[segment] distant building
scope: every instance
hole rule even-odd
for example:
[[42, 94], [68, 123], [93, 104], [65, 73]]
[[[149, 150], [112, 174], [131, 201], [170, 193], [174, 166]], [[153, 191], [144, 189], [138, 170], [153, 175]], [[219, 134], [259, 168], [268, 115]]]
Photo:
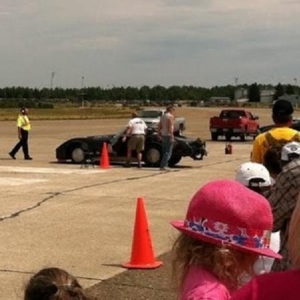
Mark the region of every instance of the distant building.
[[260, 96], [261, 100], [259, 100], [263, 103], [272, 103], [273, 99], [274, 99], [275, 89], [265, 89], [260, 91]]
[[224, 104], [232, 102], [230, 101], [232, 100], [228, 97], [210, 97], [209, 100], [209, 102], [218, 104], [220, 103]]
[[244, 88], [237, 88], [236, 90], [235, 88], [235, 92], [234, 99], [236, 100], [248, 98], [248, 90]]
[[[275, 92], [275, 89], [263, 89], [261, 90], [260, 91], [260, 102], [267, 103], [272, 103]], [[246, 102], [246, 99], [248, 99], [248, 90], [244, 88], [237, 88], [235, 91], [235, 100], [240, 103]]]

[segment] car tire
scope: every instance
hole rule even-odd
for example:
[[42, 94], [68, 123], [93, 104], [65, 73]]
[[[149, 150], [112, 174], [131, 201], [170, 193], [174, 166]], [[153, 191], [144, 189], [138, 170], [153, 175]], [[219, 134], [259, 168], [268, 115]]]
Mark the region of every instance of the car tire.
[[240, 135], [240, 139], [241, 141], [245, 141], [246, 140], [246, 136], [244, 132], [243, 134]]
[[231, 135], [230, 134], [226, 134], [225, 137], [226, 141], [231, 141]]
[[162, 148], [160, 145], [156, 144], [152, 144], [148, 146], [147, 146], [144, 152], [143, 159], [146, 165], [146, 166], [153, 167], [159, 167], [162, 157]]
[[218, 134], [216, 133], [211, 133], [211, 140], [213, 141], [217, 141], [218, 139]]
[[85, 157], [85, 153], [83, 149], [79, 146], [75, 147], [71, 152], [71, 159], [73, 163], [82, 163], [84, 161]]
[[174, 155], [176, 156], [171, 156], [171, 157], [168, 164], [169, 164], [170, 167], [172, 167], [179, 163], [182, 158], [182, 156], [178, 155]]

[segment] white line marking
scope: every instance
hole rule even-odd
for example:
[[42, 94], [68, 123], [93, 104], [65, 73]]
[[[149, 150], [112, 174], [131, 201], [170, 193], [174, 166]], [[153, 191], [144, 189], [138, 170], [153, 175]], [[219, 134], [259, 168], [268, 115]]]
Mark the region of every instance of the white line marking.
[[17, 178], [13, 178], [3, 177], [5, 178], [0, 178], [0, 185], [7, 186], [16, 186], [30, 184], [44, 182], [49, 181], [45, 179], [31, 179]]
[[87, 168], [68, 169], [56, 168], [49, 168], [29, 167], [25, 167], [5, 166], [0, 166], [0, 172], [19, 173], [33, 173], [54, 174], [78, 174], [87, 175], [93, 173], [99, 173], [104, 172], [106, 171], [98, 167], [92, 168], [93, 167]]

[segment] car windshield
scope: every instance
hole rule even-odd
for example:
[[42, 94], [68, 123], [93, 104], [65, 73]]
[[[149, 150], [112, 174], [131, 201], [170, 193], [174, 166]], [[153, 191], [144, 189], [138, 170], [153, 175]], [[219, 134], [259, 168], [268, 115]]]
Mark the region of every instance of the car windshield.
[[244, 117], [245, 116], [245, 112], [244, 111], [240, 111], [236, 110], [237, 111], [231, 110], [232, 111], [228, 110], [229, 111], [222, 111], [220, 117], [223, 118], [233, 119], [241, 117]]
[[145, 110], [147, 111], [142, 111], [139, 113], [139, 117], [144, 118], [157, 118], [162, 116], [162, 111], [154, 110]]

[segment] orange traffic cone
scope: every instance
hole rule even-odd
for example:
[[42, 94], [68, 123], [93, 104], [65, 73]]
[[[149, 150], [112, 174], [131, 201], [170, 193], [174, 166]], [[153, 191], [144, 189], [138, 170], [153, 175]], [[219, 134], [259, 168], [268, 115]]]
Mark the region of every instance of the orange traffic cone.
[[103, 168], [109, 168], [110, 166], [108, 153], [107, 146], [106, 142], [104, 142], [102, 148], [101, 156], [100, 161], [100, 167]]
[[141, 196], [137, 200], [136, 215], [133, 240], [132, 245], [131, 258], [130, 262], [122, 265], [124, 268], [133, 269], [151, 269], [159, 267], [163, 264], [161, 261], [156, 261], [154, 255], [148, 223], [144, 206], [144, 200]]

